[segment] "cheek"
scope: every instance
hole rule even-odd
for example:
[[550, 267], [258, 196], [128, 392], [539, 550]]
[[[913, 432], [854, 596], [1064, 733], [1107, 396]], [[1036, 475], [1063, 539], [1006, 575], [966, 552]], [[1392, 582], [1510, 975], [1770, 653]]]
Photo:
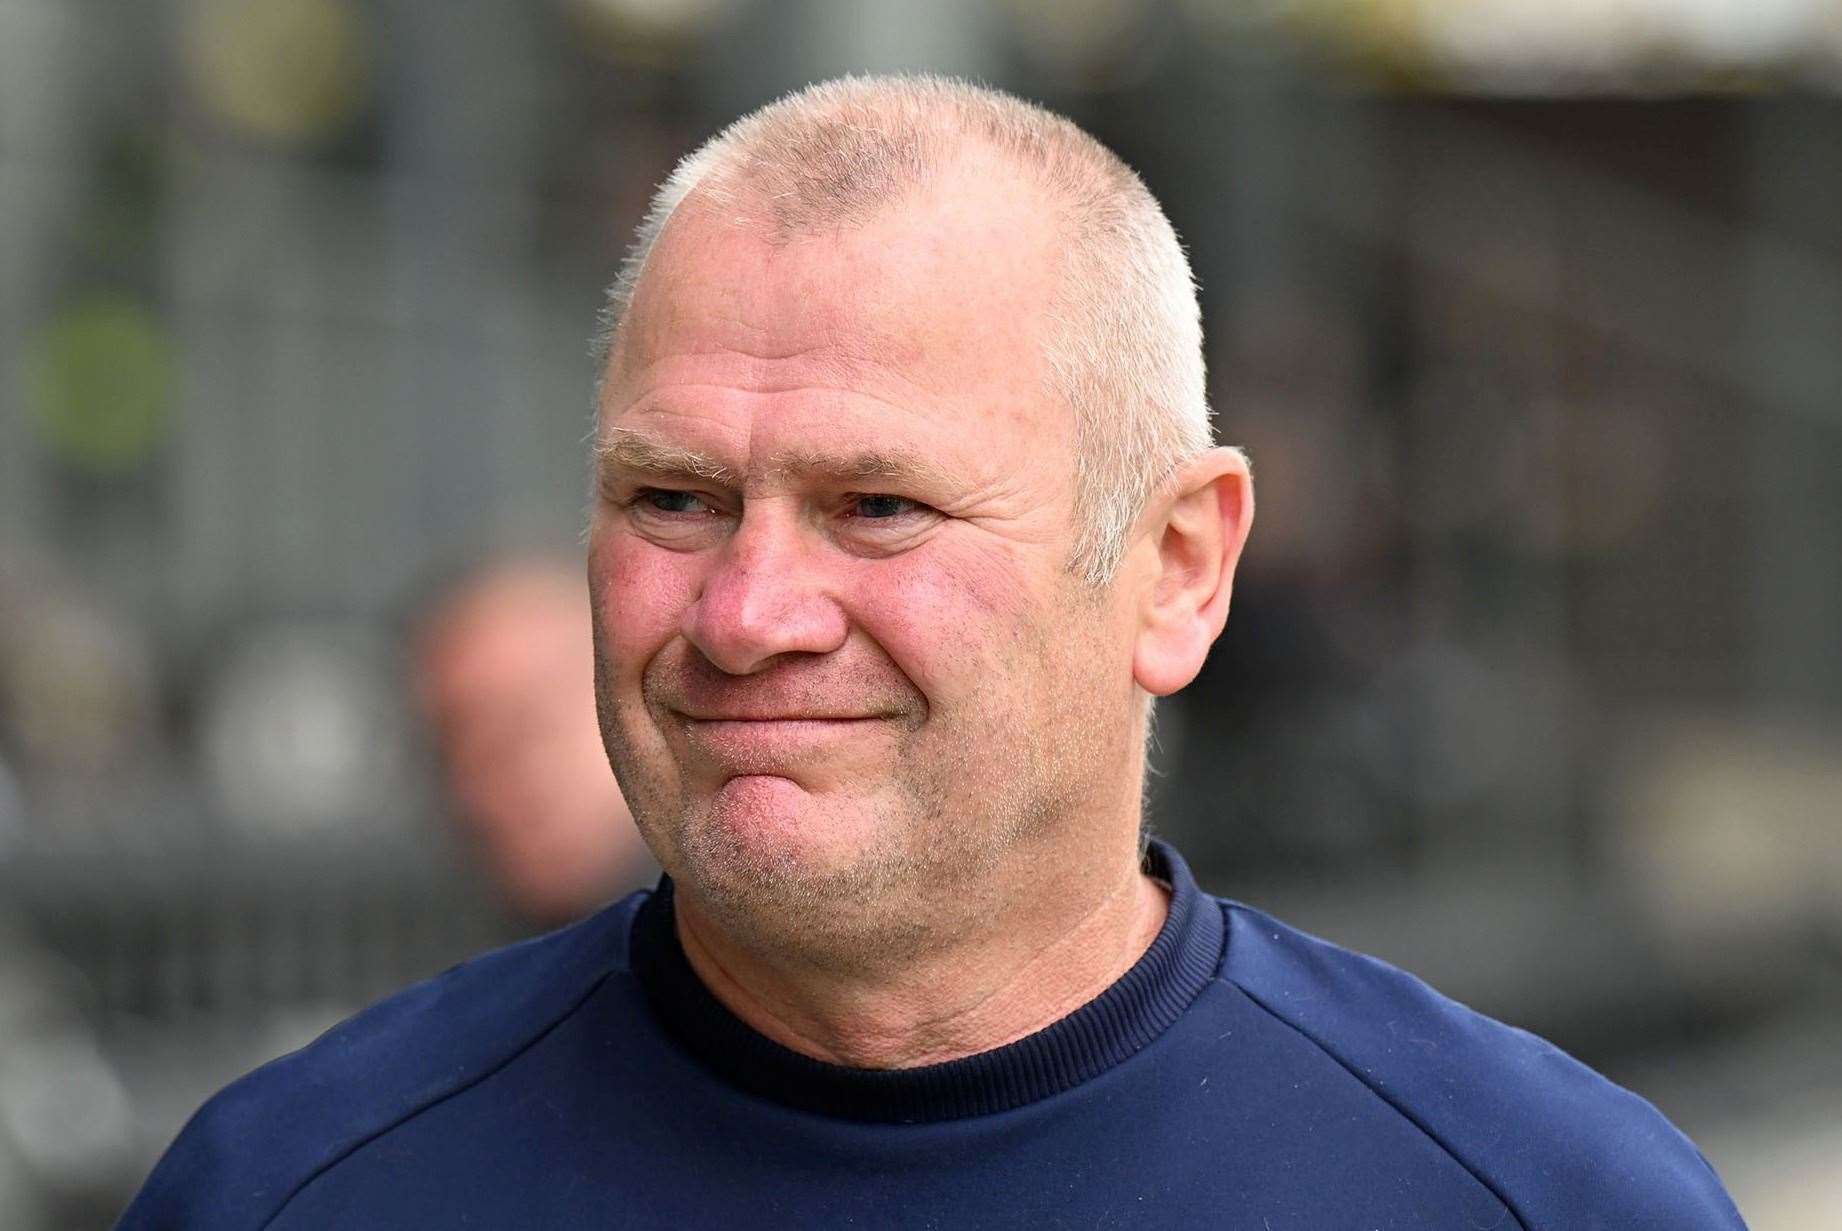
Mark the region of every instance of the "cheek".
[[967, 689], [980, 690], [1042, 653], [1045, 620], [1054, 618], [1024, 563], [1000, 547], [980, 550], [916, 553], [879, 562], [859, 579], [853, 603], [858, 623], [933, 705], [967, 702]]
[[592, 540], [589, 561], [592, 600], [604, 670], [618, 683], [636, 682], [652, 658], [677, 634], [685, 611], [697, 592], [696, 560], [690, 554], [666, 552], [631, 535], [610, 532]]

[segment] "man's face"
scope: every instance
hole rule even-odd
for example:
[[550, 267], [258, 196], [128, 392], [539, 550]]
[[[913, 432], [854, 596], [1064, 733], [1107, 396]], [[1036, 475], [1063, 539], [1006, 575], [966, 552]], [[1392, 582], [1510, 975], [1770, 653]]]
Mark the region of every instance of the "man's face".
[[1039, 202], [992, 179], [926, 192], [859, 227], [777, 246], [691, 202], [665, 231], [631, 309], [600, 405], [601, 475], [589, 546], [602, 735], [641, 828], [665, 868], [710, 905], [783, 928], [890, 938], [893, 919], [920, 930], [1029, 861], [1048, 874], [1136, 804], [1140, 704], [1131, 676], [1132, 604], [1072, 579], [1074, 465], [1072, 412], [1049, 394], [1041, 345], [1053, 283], [1054, 242]]

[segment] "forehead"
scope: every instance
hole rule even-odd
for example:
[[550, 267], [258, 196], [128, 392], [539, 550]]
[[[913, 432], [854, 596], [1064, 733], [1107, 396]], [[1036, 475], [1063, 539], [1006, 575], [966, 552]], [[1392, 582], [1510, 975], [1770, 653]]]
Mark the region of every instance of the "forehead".
[[747, 218], [747, 204], [729, 212], [692, 194], [663, 231], [635, 295], [610, 367], [605, 415], [615, 415], [658, 384], [745, 387], [761, 392], [808, 387], [846, 389], [901, 405], [916, 400], [976, 402], [995, 414], [1042, 413], [1046, 378], [1043, 345], [1058, 268], [1052, 227], [1036, 193], [1020, 182], [984, 183], [960, 173], [916, 191], [855, 226], [778, 240]]

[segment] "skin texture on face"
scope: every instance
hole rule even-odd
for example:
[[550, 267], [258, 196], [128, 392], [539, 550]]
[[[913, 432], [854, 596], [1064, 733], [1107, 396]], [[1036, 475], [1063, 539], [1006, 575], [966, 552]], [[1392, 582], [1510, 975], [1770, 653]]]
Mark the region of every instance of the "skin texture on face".
[[1021, 884], [1079, 901], [1096, 852], [1136, 843], [1137, 767], [1141, 704], [1131, 673], [1133, 605], [1077, 582], [1065, 568], [1074, 539], [1072, 413], [1047, 395], [1041, 345], [1057, 265], [1042, 200], [990, 168], [948, 179], [858, 228], [774, 244], [687, 201], [656, 248], [613, 359], [601, 409], [602, 468], [590, 548], [602, 731], [643, 833], [684, 894], [734, 937], [836, 969], [901, 963], [988, 930], [999, 901], [1014, 921]]

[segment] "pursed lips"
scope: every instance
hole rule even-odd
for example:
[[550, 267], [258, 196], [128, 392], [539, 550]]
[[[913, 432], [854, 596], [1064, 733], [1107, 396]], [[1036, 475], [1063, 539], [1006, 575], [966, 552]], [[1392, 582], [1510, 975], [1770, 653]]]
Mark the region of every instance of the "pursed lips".
[[816, 736], [888, 720], [888, 715], [783, 714], [769, 715], [699, 715], [679, 713], [679, 717], [687, 732], [744, 736], [750, 735], [794, 737], [804, 734]]
[[873, 714], [758, 713], [693, 713], [677, 711], [679, 717], [690, 723], [713, 724], [784, 723], [840, 723], [872, 721], [885, 716]]
[[874, 728], [887, 720], [883, 716], [790, 713], [737, 715], [730, 713], [680, 714], [681, 724], [690, 747], [734, 771], [762, 773], [808, 761], [812, 757], [870, 735]]
[[761, 697], [752, 699], [738, 698], [721, 702], [682, 700], [676, 704], [667, 703], [666, 708], [672, 716], [687, 724], [717, 725], [728, 724], [813, 724], [869, 722], [897, 717], [897, 713], [873, 703], [841, 704], [812, 700]]

